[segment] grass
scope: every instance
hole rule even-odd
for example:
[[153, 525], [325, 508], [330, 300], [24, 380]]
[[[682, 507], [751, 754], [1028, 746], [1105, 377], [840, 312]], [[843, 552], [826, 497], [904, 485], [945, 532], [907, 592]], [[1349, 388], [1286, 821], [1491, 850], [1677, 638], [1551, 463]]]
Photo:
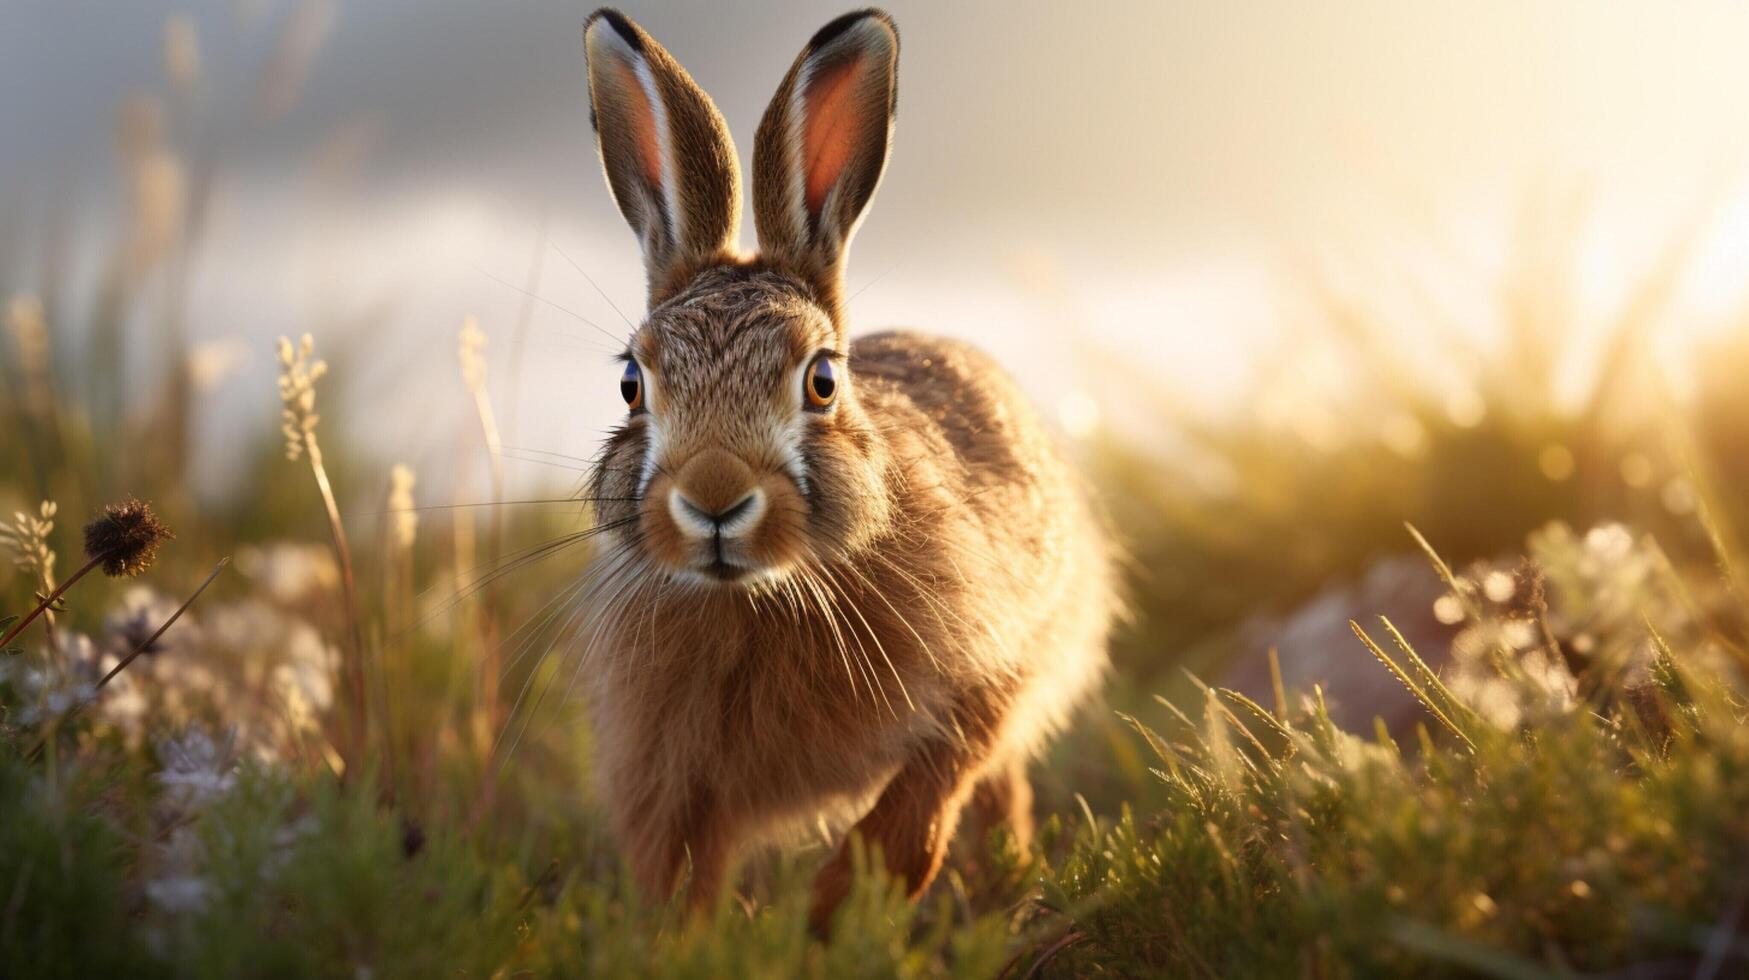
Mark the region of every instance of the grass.
[[[75, 303], [49, 278], [11, 298], [0, 366], [0, 495], [0, 621], [69, 586], [0, 660], [0, 976], [1212, 976], [1732, 976], [1749, 969], [1749, 598], [1739, 537], [1749, 476], [1741, 342], [1700, 353], [1697, 389], [1672, 400], [1641, 357], [1669, 289], [1663, 266], [1629, 297], [1588, 390], [1571, 405], [1555, 397], [1572, 254], [1563, 235], [1528, 235], [1520, 270], [1500, 293], [1499, 344], [1438, 343], [1443, 375], [1416, 377], [1397, 325], [1327, 288], [1256, 393], [1300, 411], [1212, 422], [1166, 402], [1144, 408], [1176, 441], [1171, 452], [1101, 439], [1078, 448], [1128, 550], [1136, 619], [1116, 640], [1107, 696], [1035, 768], [1041, 833], [1025, 854], [1001, 840], [962, 842], [938, 885], [914, 906], [867, 860], [829, 944], [806, 933], [807, 887], [823, 845], [748, 856], [732, 894], [701, 922], [632, 890], [590, 791], [590, 728], [574, 698], [563, 589], [590, 555], [587, 511], [560, 488], [510, 502], [496, 473], [488, 500], [416, 501], [417, 473], [358, 451], [357, 427], [379, 406], [349, 404], [339, 383], [356, 355], [314, 325], [337, 376], [325, 381], [304, 344], [287, 350], [283, 420], [266, 391], [239, 480], [221, 499], [197, 499], [189, 487], [200, 398], [181, 310], [209, 177], [164, 181], [190, 155], [134, 105], [127, 157], [180, 195], [117, 232], [115, 266], [96, 303]], [[149, 501], [177, 536], [137, 580], [60, 582], [85, 517], [132, 493]], [[1282, 664], [1326, 663], [1317, 686], [1239, 691], [1218, 680], [1255, 651], [1260, 625], [1330, 616], [1353, 627], [1279, 652]], [[477, 413], [482, 443], [496, 441], [484, 332], [470, 324], [450, 393]], [[1342, 588], [1406, 555], [1430, 569], [1431, 594], [1374, 605]], [[1378, 677], [1409, 693], [1413, 714], [1347, 729], [1331, 719]], [[1347, 364], [1342, 392], [1295, 393], [1293, 358], [1316, 348]], [[163, 376], [123, 377], [122, 326], [141, 323]], [[177, 92], [201, 83], [185, 23], [172, 31]], [[1417, 628], [1433, 607], [1445, 629]]]
[[[486, 829], [410, 805], [386, 806], [374, 783], [258, 759], [199, 725], [135, 748], [103, 721], [70, 721], [48, 763], [28, 761], [19, 749], [28, 726], [11, 725], [0, 761], [0, 962], [8, 975], [342, 976], [668, 975], [964, 976], [1021, 975], [1360, 976], [1421, 974], [1550, 977], [1634, 967], [1653, 975], [1729, 976], [1749, 957], [1743, 919], [1749, 906], [1749, 729], [1744, 726], [1742, 607], [1721, 581], [1686, 583], [1699, 598], [1695, 610], [1652, 606], [1608, 618], [1569, 607], [1562, 590], [1586, 579], [1589, 554], [1558, 527], [1536, 537], [1533, 555], [1550, 585], [1549, 629], [1583, 612], [1595, 651], [1623, 651], [1606, 684], [1586, 684], [1604, 665], [1579, 664], [1560, 700], [1521, 668], [1546, 647], [1498, 648], [1498, 678], [1512, 690], [1522, 714], [1505, 726], [1431, 674], [1410, 651], [1365, 641], [1425, 702], [1429, 719], [1401, 743], [1383, 730], [1361, 735], [1336, 728], [1317, 689], [1268, 708], [1234, 691], [1205, 687], [1199, 700], [1124, 718], [1152, 771], [1147, 801], [1101, 816], [1084, 803], [1048, 817], [1036, 849], [1020, 856], [992, 841], [973, 875], [961, 864], [919, 907], [908, 906], [879, 874], [865, 872], [829, 946], [807, 936], [807, 874], [821, 852], [753, 861], [740, 896], [688, 927], [675, 910], [631, 896], [612, 849], [584, 812], [519, 816]], [[1505, 623], [1484, 608], [1468, 628], [1494, 636]], [[1629, 608], [1664, 601], [1651, 589], [1610, 599]], [[1556, 650], [1572, 651], [1573, 635], [1556, 635]], [[3, 689], [16, 716], [17, 686]]]

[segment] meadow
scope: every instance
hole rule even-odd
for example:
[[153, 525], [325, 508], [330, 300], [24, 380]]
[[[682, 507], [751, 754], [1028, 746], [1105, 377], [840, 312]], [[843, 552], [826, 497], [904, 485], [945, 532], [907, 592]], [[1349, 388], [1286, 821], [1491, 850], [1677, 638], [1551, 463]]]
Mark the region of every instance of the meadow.
[[[962, 842], [939, 883], [914, 907], [876, 870], [864, 870], [827, 943], [807, 933], [808, 881], [828, 842], [747, 856], [732, 894], [701, 922], [632, 890], [589, 788], [590, 727], [579, 702], [569, 588], [595, 547], [578, 491], [588, 460], [503, 447], [487, 361], [508, 345], [472, 321], [432, 327], [456, 338], [455, 374], [431, 387], [471, 408], [466, 454], [499, 474], [476, 498], [427, 499], [418, 474], [364, 448], [374, 406], [342, 397], [350, 354], [338, 324], [278, 342], [279, 390], [261, 390], [235, 481], [217, 501], [191, 489], [205, 364], [175, 287], [194, 273], [205, 177], [142, 101], [123, 112], [117, 140], [133, 204], [94, 296], [75, 303], [26, 240], [7, 241], [0, 258], [43, 273], [8, 297], [0, 349], [0, 810], [0, 974], [8, 977], [1201, 976], [1725, 977], [1749, 972], [1749, 568], [1739, 530], [1749, 518], [1749, 340], [1692, 351], [1687, 383], [1674, 386], [1649, 354], [1683, 258], [1682, 240], [1634, 286], [1601, 341], [1578, 337], [1572, 305], [1578, 244], [1564, 211], [1509, 232], [1517, 255], [1506, 281], [1483, 283], [1500, 330], [1486, 341], [1447, 331], [1432, 307], [1414, 324], [1320, 280], [1247, 398], [1259, 411], [1212, 418], [1162, 398], [1140, 409], [1170, 441], [1098, 431], [1072, 445], [1123, 548], [1131, 613], [1115, 641], [1106, 694], [1035, 768], [1041, 833], [1024, 852], [1003, 838]], [[501, 467], [520, 453], [552, 470], [548, 491], [508, 500]], [[1309, 351], [1341, 366], [1342, 386], [1307, 395], [1292, 380]], [[1582, 345], [1596, 356], [1578, 396], [1562, 388], [1563, 367]], [[144, 345], [156, 354], [144, 375], [123, 353]], [[181, 76], [172, 29], [167, 84]]]

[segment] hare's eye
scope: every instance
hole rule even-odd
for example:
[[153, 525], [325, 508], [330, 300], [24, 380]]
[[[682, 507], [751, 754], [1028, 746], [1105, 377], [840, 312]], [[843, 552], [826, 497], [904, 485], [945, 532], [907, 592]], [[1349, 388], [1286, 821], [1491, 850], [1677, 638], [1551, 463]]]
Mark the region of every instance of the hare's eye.
[[636, 411], [642, 407], [644, 395], [641, 372], [637, 362], [633, 360], [628, 360], [620, 380], [620, 391], [630, 411]]
[[806, 399], [809, 406], [816, 409], [823, 409], [831, 405], [837, 393], [838, 387], [831, 359], [827, 354], [817, 355], [810, 365], [806, 374], [804, 387]]

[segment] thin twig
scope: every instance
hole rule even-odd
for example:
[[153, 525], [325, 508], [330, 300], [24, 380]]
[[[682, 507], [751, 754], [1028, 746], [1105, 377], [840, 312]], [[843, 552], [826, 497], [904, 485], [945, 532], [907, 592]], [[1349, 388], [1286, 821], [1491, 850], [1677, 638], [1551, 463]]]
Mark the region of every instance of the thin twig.
[[100, 691], [116, 676], [137, 658], [152, 646], [174, 623], [178, 621], [232, 560], [227, 556], [219, 561], [212, 571], [176, 611], [148, 638], [122, 659], [95, 685], [94, 692]]
[[99, 692], [137, 658], [151, 648], [174, 623], [178, 621], [232, 560], [227, 556], [220, 561], [203, 581], [172, 615], [165, 620], [147, 639], [139, 644], [99, 680], [93, 689], [91, 698], [75, 702], [63, 716], [54, 720], [25, 755], [26, 759], [33, 761], [40, 755], [51, 735], [88, 704], [93, 702]]
[[101, 564], [106, 556], [99, 555], [94, 557], [56, 588], [28, 614], [10, 628], [0, 640], [0, 649], [3, 649], [39, 616], [49, 608], [76, 583], [94, 568]]

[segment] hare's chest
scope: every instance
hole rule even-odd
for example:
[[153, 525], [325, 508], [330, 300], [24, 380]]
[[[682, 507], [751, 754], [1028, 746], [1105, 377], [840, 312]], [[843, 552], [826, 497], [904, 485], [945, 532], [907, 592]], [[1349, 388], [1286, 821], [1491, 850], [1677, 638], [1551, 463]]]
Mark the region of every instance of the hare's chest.
[[928, 678], [899, 672], [902, 662], [869, 649], [864, 655], [847, 636], [848, 648], [800, 629], [747, 632], [725, 630], [715, 637], [697, 636], [692, 646], [638, 672], [638, 689], [607, 693], [604, 706], [616, 714], [635, 704], [637, 719], [626, 718], [639, 732], [627, 741], [644, 749], [647, 763], [715, 787], [714, 798], [752, 814], [807, 810], [827, 798], [861, 796], [883, 781], [929, 724], [939, 698]]

